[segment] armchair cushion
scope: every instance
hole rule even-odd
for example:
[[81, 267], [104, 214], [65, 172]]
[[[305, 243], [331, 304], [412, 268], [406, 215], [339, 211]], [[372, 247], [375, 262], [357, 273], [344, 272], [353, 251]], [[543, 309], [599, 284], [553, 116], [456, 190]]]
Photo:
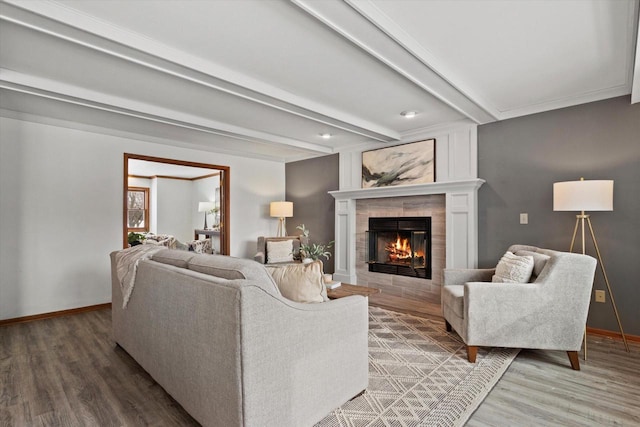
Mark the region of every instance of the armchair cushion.
[[287, 262], [294, 262], [293, 253], [293, 240], [289, 240], [275, 241], [268, 240], [266, 243], [267, 251], [267, 258], [266, 263], [269, 264]]
[[531, 277], [532, 283], [540, 275], [550, 257], [549, 255], [541, 253], [525, 250], [519, 250], [515, 252], [515, 255], [522, 256], [532, 256], [534, 263], [533, 271]]
[[451, 285], [446, 288], [446, 292], [442, 292], [442, 305], [445, 306], [445, 305], [451, 310], [458, 316], [463, 319], [464, 315], [464, 306], [463, 302], [464, 290], [464, 286], [460, 285]]
[[532, 256], [518, 256], [511, 252], [507, 251], [503, 256], [497, 265], [495, 274], [492, 278], [492, 282], [509, 283], [525, 283], [529, 282], [534, 266], [534, 261]]

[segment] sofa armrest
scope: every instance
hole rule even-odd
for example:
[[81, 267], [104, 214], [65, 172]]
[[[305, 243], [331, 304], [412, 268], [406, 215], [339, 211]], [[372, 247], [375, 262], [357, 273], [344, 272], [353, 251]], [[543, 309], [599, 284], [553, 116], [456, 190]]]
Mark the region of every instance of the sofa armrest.
[[254, 260], [258, 262], [258, 263], [265, 264], [265, 253], [263, 252], [259, 252], [255, 254], [254, 259]]
[[[259, 298], [260, 304], [242, 304], [242, 316], [243, 379], [244, 389], [252, 392], [245, 394], [245, 425], [277, 426], [292, 425], [313, 425], [334, 409], [347, 401], [366, 388], [368, 384], [368, 299], [357, 295], [317, 304], [302, 304], [275, 297]], [[261, 292], [256, 287], [247, 291], [254, 294]], [[272, 399], [274, 395], [280, 396], [277, 400]]]
[[444, 271], [443, 286], [456, 285], [463, 285], [467, 282], [491, 282], [492, 277], [495, 273], [495, 268], [490, 269], [445, 269]]

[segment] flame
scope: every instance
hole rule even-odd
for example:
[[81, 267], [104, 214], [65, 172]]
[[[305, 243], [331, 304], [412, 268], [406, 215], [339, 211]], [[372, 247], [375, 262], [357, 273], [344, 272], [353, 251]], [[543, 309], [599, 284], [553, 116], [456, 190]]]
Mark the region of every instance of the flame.
[[385, 245], [385, 249], [389, 254], [390, 261], [406, 260], [410, 259], [412, 254], [411, 245], [410, 247], [409, 239], [405, 238], [402, 238], [398, 235], [395, 242], [390, 242]]

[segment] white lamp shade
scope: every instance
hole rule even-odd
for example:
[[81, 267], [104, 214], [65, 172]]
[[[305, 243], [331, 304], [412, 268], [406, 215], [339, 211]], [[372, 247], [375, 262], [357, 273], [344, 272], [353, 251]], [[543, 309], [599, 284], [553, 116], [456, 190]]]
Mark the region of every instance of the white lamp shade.
[[293, 203], [285, 201], [279, 201], [275, 202], [270, 202], [270, 216], [275, 217], [282, 218], [293, 217]]
[[214, 209], [215, 205], [215, 203], [213, 202], [199, 202], [198, 208], [198, 212], [205, 212]]
[[580, 180], [554, 183], [553, 188], [553, 211], [613, 211], [613, 180]]

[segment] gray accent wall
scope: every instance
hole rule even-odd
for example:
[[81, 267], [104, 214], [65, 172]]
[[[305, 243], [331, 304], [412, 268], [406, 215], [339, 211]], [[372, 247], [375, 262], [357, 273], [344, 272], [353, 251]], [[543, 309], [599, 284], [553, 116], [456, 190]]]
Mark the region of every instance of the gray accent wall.
[[[640, 104], [631, 105], [629, 95], [568, 108], [531, 115], [479, 126], [478, 131], [478, 174], [486, 183], [479, 189], [479, 267], [493, 267], [510, 244], [519, 243], [568, 251], [576, 218], [574, 212], [553, 212], [553, 182], [587, 179], [614, 179], [614, 212], [589, 212], [598, 243], [626, 334], [640, 336], [640, 154]], [[597, 303], [592, 299], [588, 322], [589, 327], [619, 331], [608, 295], [606, 303]], [[599, 269], [596, 274], [594, 289], [607, 289]], [[519, 225], [519, 213], [529, 213], [529, 225]], [[595, 257], [595, 252], [587, 229], [587, 253]], [[575, 252], [580, 251], [578, 234]]]
[[[327, 191], [339, 190], [339, 155], [335, 154], [301, 161], [287, 163], [285, 167], [286, 183], [286, 200], [294, 203], [294, 217], [287, 220], [287, 231], [291, 236], [299, 233], [295, 226], [302, 224], [311, 231], [310, 242], [325, 244], [335, 239], [335, 200]], [[334, 252], [331, 248], [332, 257], [328, 261], [323, 259], [325, 273], [334, 273]]]

